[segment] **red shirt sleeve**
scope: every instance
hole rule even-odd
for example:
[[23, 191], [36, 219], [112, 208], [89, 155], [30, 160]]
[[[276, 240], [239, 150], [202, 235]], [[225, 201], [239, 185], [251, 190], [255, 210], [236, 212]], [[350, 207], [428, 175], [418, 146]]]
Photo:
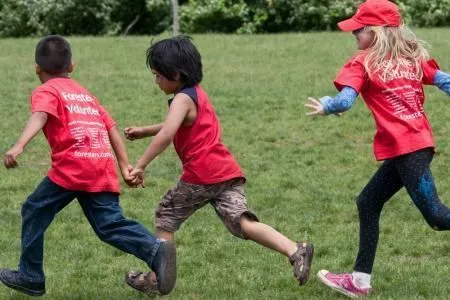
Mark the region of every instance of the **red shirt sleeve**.
[[426, 85], [433, 85], [436, 73], [440, 69], [437, 63], [434, 59], [430, 59], [430, 60], [422, 62], [422, 66], [423, 74], [422, 82]]
[[53, 91], [42, 87], [38, 87], [32, 92], [31, 97], [31, 109], [32, 113], [37, 112], [44, 112], [50, 114], [58, 119], [59, 119], [58, 111], [59, 99], [57, 94]]
[[367, 75], [364, 67], [363, 60], [362, 56], [355, 56], [350, 59], [341, 69], [336, 77], [334, 83], [337, 89], [340, 91], [346, 86], [352, 87], [354, 89], [359, 93], [360, 93], [367, 79]]
[[98, 103], [98, 107], [100, 112], [101, 117], [103, 120], [108, 131], [113, 127], [117, 124], [116, 123], [114, 120], [106, 110], [104, 107], [99, 104]]

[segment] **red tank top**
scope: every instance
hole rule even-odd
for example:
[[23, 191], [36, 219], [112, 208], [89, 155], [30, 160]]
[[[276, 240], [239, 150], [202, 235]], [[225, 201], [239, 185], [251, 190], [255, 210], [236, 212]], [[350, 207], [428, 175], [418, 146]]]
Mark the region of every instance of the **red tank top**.
[[194, 85], [196, 86], [184, 88], [178, 92], [188, 95], [195, 103], [197, 107], [197, 117], [192, 126], [181, 126], [178, 130], [173, 141], [175, 149], [183, 165], [183, 172], [181, 178], [183, 181], [194, 184], [212, 184], [226, 181], [235, 178], [244, 176], [239, 165], [225, 145], [222, 142], [220, 124], [213, 107], [205, 91], [198, 85]]

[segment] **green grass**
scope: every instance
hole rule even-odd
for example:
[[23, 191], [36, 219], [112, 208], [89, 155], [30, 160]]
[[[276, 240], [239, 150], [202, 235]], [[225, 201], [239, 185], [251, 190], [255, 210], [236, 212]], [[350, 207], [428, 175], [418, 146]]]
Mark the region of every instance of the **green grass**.
[[[335, 95], [332, 81], [339, 68], [356, 49], [352, 35], [340, 33], [310, 33], [253, 36], [201, 35], [194, 37], [203, 58], [205, 78], [203, 82], [221, 120], [223, 138], [245, 171], [248, 181], [246, 190], [250, 206], [263, 222], [271, 225], [293, 239], [308, 239], [316, 244], [316, 254], [312, 274], [323, 268], [337, 271], [351, 271], [358, 247], [358, 224], [355, 198], [379, 165], [372, 153], [373, 120], [362, 100], [342, 117], [306, 118], [304, 104], [308, 96]], [[178, 256], [178, 281], [170, 299], [345, 299], [325, 287], [313, 276], [305, 287], [297, 287], [286, 258], [248, 241], [242, 241], [229, 234], [210, 207], [205, 207], [188, 220], [177, 234]], [[375, 290], [371, 299], [448, 299], [450, 292], [449, 277], [450, 245], [448, 232], [435, 232], [429, 228], [405, 192], [401, 191], [386, 205], [382, 215], [380, 242], [374, 269], [373, 285]], [[123, 281], [124, 273], [130, 269], [144, 269], [146, 265], [137, 259], [100, 242], [90, 228], [78, 204], [74, 202], [56, 217], [45, 236], [45, 267], [47, 279], [47, 299], [147, 299], [126, 286]], [[166, 97], [155, 86], [152, 75], [145, 67], [145, 51], [151, 37], [71, 38], [76, 66], [73, 76], [93, 92], [116, 119], [121, 129], [127, 126], [149, 124], [161, 121], [167, 110]], [[1, 204], [0, 209], [0, 266], [16, 268], [20, 251], [20, 205], [43, 178], [49, 167], [49, 148], [41, 133], [29, 146], [20, 158], [20, 168], [13, 170], [0, 169]], [[2, 39], [0, 43], [0, 91], [1, 149], [4, 153], [15, 143], [29, 115], [29, 93], [39, 83], [33, 71], [33, 56], [36, 39]], [[153, 230], [154, 210], [162, 196], [176, 181], [180, 172], [180, 164], [172, 148], [148, 167], [146, 189], [130, 190], [123, 185], [121, 202], [127, 216], [138, 220]], [[450, 99], [436, 88], [427, 88], [426, 110], [433, 126], [438, 149], [432, 168], [441, 198], [450, 205], [448, 170], [450, 163], [449, 135]], [[449, 45], [450, 29], [417, 30], [417, 35], [434, 45], [432, 52], [443, 70], [450, 70]], [[132, 163], [140, 156], [149, 141], [126, 142]], [[18, 293], [0, 286], [0, 299], [26, 299]]]

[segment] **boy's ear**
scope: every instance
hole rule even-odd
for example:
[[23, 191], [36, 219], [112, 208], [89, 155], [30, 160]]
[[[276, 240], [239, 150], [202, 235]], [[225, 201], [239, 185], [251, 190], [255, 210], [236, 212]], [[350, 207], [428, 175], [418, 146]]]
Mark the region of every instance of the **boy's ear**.
[[35, 71], [36, 75], [40, 75], [42, 72], [42, 68], [37, 64], [35, 64]]
[[68, 67], [68, 68], [67, 72], [70, 73], [72, 73], [74, 68], [74, 63], [71, 63]]

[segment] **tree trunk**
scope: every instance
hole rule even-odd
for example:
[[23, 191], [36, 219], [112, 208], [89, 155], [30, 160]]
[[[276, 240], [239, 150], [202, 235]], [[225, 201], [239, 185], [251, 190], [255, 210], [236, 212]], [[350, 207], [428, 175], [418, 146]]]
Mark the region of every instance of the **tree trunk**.
[[178, 0], [172, 0], [172, 4], [173, 20], [173, 35], [175, 36], [179, 35], [180, 24], [179, 23], [179, 7]]

